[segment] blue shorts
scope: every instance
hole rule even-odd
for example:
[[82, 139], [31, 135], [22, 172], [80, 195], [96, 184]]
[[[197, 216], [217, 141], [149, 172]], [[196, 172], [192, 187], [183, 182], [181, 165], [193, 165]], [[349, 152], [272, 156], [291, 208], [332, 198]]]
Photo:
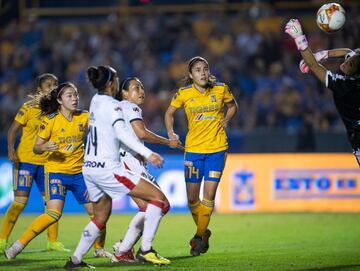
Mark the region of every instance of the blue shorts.
[[42, 165], [38, 165], [29, 163], [25, 163], [19, 162], [18, 164], [14, 165], [14, 191], [23, 191], [30, 192], [32, 186], [33, 180], [34, 180], [39, 190], [43, 195], [44, 191], [44, 166]]
[[185, 168], [185, 181], [188, 183], [200, 183], [204, 177], [204, 181], [212, 181], [219, 182], [220, 180], [225, 163], [227, 151], [220, 151], [220, 152], [204, 154], [187, 152], [185, 154], [184, 160], [185, 160], [184, 164]]
[[60, 200], [65, 201], [66, 194], [68, 190], [72, 191], [75, 198], [79, 204], [85, 204], [90, 202], [88, 195], [87, 187], [86, 187], [82, 173], [76, 174], [52, 173], [50, 172], [45, 175], [45, 190], [46, 200]]

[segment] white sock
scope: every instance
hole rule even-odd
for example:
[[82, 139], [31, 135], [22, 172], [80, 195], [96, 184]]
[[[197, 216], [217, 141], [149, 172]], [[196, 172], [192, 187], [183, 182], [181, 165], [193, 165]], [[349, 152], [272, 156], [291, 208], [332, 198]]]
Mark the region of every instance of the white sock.
[[123, 240], [118, 248], [118, 253], [123, 253], [128, 251], [133, 247], [140, 237], [144, 228], [145, 212], [138, 212], [133, 218], [130, 223], [127, 231], [125, 235]]
[[162, 209], [157, 206], [153, 204], [149, 203], [146, 210], [145, 215], [143, 234], [142, 238], [141, 249], [143, 251], [147, 251], [151, 249], [152, 243], [159, 225], [160, 221], [162, 217]]
[[73, 263], [77, 264], [81, 262], [84, 256], [89, 250], [95, 241], [98, 236], [100, 232], [100, 230], [93, 221], [90, 221], [84, 229], [79, 242], [73, 255], [72, 258]]

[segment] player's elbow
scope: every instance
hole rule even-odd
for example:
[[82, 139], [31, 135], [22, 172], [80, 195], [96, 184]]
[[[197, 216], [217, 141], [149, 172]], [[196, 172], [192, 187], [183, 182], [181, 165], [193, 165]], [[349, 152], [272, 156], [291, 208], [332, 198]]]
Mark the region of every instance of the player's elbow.
[[148, 139], [148, 135], [146, 131], [147, 130], [140, 130], [136, 132], [137, 137], [141, 140], [144, 141]]

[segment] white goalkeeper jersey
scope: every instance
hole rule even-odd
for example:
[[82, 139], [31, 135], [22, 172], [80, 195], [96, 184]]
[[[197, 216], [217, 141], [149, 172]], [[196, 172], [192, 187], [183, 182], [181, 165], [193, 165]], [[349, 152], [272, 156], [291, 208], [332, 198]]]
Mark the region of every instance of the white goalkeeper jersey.
[[120, 102], [107, 95], [102, 95], [96, 94], [91, 101], [89, 112], [90, 113], [89, 128], [85, 150], [85, 155], [83, 168], [83, 172], [87, 174], [96, 173], [105, 169], [111, 169], [120, 167], [124, 167], [120, 162], [119, 152], [120, 148], [120, 144], [125, 144], [129, 149], [134, 151], [147, 158], [152, 154], [151, 150], [147, 148], [133, 136], [133, 130], [129, 129], [125, 126], [123, 106]]

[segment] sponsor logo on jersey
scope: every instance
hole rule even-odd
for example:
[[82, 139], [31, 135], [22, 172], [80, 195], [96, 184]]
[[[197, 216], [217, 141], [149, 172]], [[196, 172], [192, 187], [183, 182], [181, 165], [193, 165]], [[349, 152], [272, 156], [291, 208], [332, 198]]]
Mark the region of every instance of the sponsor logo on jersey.
[[138, 107], [135, 107], [134, 106], [133, 111], [137, 112], [141, 112], [140, 111]]
[[211, 112], [218, 111], [220, 108], [218, 104], [212, 104], [210, 105], [201, 106], [193, 107], [189, 107], [190, 112], [195, 113], [200, 113]]
[[66, 143], [69, 144], [75, 142], [79, 142], [83, 140], [83, 135], [81, 134], [77, 134], [79, 135], [75, 135], [64, 137], [60, 137], [58, 138], [60, 143], [62, 144]]
[[113, 109], [116, 111], [122, 111], [122, 108], [119, 106], [118, 106]]
[[20, 170], [19, 173], [19, 175], [30, 175], [30, 172], [27, 170]]
[[203, 114], [197, 114], [194, 119], [196, 121], [208, 120], [212, 120], [216, 119], [216, 116], [207, 116]]
[[49, 182], [51, 184], [61, 184], [61, 180], [59, 179], [50, 179]]
[[84, 167], [93, 168], [104, 168], [105, 166], [105, 162], [91, 161], [84, 161], [83, 167], [84, 165]]

